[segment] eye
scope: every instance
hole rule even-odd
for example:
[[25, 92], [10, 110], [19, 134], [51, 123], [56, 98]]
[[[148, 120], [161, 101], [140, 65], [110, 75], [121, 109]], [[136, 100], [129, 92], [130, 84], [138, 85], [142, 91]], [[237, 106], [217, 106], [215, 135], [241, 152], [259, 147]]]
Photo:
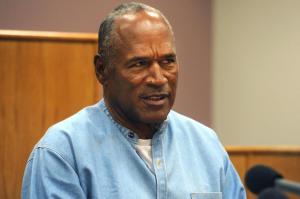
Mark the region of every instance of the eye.
[[133, 62], [130, 64], [130, 67], [143, 67], [149, 65], [149, 61], [145, 60], [137, 60]]
[[167, 57], [169, 58], [165, 58], [161, 60], [160, 59], [160, 64], [164, 66], [166, 66], [174, 64], [176, 62], [176, 58], [174, 57]]

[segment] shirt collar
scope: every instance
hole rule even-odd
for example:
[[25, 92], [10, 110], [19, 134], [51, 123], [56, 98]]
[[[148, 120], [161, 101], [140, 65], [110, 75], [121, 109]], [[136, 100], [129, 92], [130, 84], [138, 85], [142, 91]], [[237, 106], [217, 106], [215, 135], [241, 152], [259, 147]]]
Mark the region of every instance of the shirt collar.
[[[99, 103], [100, 107], [107, 116], [120, 131], [126, 138], [132, 142], [137, 143], [139, 138], [137, 134], [131, 130], [125, 127], [118, 122], [113, 118], [106, 105], [104, 99], [101, 99]], [[164, 132], [167, 126], [168, 122], [168, 116], [167, 119], [163, 122], [162, 123], [157, 125], [156, 129], [157, 129], [153, 137], [155, 136], [156, 137]]]

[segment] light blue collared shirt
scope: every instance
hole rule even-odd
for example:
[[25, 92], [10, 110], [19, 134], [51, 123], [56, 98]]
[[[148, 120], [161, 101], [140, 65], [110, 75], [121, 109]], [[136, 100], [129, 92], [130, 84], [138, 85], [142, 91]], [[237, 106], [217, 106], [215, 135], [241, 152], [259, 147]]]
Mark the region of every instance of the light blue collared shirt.
[[87, 107], [69, 118], [52, 126], [34, 148], [29, 158], [23, 179], [22, 192], [22, 198], [39, 199], [51, 198], [76, 199], [88, 198], [93, 199], [193, 199], [242, 199], [246, 198], [243, 186], [227, 154], [213, 130], [191, 119], [172, 111], [169, 114], [167, 119], [153, 136], [152, 141], [152, 147], [153, 169], [149, 168], [146, 162], [140, 157], [135, 148], [138, 139], [138, 135], [114, 121], [105, 105], [104, 101], [102, 100], [94, 106]]

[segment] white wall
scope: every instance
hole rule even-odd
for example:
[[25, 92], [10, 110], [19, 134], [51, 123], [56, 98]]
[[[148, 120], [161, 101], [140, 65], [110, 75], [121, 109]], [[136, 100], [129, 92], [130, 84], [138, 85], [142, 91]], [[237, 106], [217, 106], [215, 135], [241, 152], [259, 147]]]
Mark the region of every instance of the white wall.
[[242, 145], [300, 145], [300, 0], [215, 0], [213, 8], [213, 109], [212, 124], [225, 144]]

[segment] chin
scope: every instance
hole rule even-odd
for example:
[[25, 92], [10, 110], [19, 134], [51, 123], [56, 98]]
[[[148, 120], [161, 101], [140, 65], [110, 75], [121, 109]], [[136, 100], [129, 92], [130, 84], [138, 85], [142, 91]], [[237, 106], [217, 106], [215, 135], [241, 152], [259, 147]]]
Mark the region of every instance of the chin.
[[142, 120], [146, 123], [151, 124], [155, 124], [164, 122], [167, 118], [169, 111], [167, 113], [151, 114], [151, 113], [144, 117], [143, 118]]

